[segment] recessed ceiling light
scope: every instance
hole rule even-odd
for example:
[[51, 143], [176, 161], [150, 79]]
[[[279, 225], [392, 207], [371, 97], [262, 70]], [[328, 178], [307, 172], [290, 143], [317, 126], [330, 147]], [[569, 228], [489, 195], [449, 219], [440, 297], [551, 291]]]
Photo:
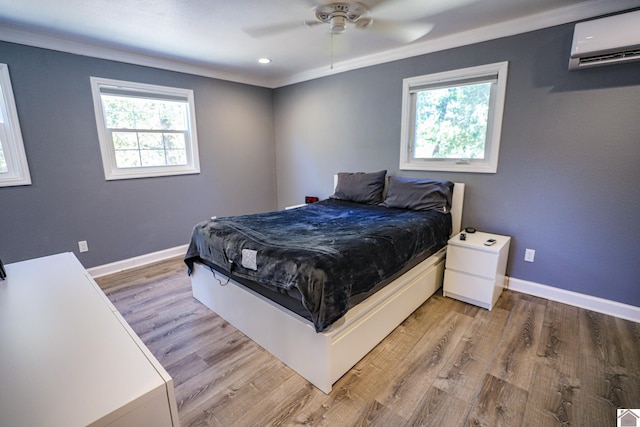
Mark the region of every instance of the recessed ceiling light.
[[272, 62], [272, 60], [268, 58], [262, 58], [258, 59], [258, 61], [260, 64], [268, 64]]

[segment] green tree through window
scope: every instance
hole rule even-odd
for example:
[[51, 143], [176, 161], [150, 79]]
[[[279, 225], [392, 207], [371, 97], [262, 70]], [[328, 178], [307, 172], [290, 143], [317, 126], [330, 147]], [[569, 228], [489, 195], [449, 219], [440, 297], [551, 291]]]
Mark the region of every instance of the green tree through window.
[[491, 83], [476, 84], [427, 90], [422, 91], [416, 94], [416, 123], [414, 147], [414, 158], [450, 158], [483, 159], [487, 128]]
[[115, 152], [116, 164], [118, 168], [172, 165], [185, 165], [187, 161], [185, 135], [187, 131], [187, 116], [188, 106], [186, 102], [180, 102], [165, 100], [158, 100], [110, 95], [102, 95], [106, 126], [111, 132]]

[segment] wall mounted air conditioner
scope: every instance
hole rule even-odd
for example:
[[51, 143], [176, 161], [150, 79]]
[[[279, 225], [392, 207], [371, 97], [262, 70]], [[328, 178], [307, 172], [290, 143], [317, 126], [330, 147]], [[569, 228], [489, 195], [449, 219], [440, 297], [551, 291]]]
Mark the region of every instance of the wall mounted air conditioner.
[[636, 11], [594, 20], [579, 23], [575, 25], [574, 34], [569, 65], [569, 70], [573, 70], [640, 60], [640, 10]]

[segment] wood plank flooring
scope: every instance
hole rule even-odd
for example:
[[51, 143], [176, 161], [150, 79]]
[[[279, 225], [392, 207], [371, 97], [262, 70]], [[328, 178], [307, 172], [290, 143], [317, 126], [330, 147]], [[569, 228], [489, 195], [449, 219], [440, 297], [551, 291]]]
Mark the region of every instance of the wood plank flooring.
[[265, 425], [360, 426], [616, 426], [616, 408], [640, 408], [640, 324], [511, 291], [505, 291], [492, 312], [442, 296], [441, 292], [434, 295], [334, 385], [332, 393], [325, 395], [193, 298], [186, 266], [178, 258], [104, 277], [96, 280], [124, 317], [174, 379], [180, 419], [183, 426], [261, 426]]

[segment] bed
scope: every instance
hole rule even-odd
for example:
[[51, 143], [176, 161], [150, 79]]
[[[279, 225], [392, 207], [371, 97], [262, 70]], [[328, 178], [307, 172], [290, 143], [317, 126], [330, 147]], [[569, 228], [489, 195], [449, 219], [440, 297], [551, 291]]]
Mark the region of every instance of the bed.
[[[334, 179], [335, 192], [332, 197], [315, 204], [278, 212], [217, 219], [200, 223], [195, 226], [185, 260], [190, 272], [194, 297], [324, 392], [329, 394], [334, 383], [438, 289], [442, 285], [446, 239], [460, 230], [464, 185], [449, 183], [454, 190], [442, 200], [444, 181], [428, 181], [431, 195], [418, 203], [421, 208], [433, 202], [436, 193], [438, 209], [404, 209], [407, 202], [415, 208], [415, 184], [427, 181], [393, 177], [385, 179], [386, 170], [373, 174], [338, 174]], [[345, 217], [354, 217], [357, 227], [353, 233], [357, 238], [346, 239], [341, 227]], [[289, 221], [283, 238], [272, 236], [271, 225], [284, 219]], [[439, 224], [434, 231], [424, 225], [426, 220]], [[397, 260], [396, 252], [402, 252], [409, 260]], [[376, 260], [363, 255], [382, 254]], [[272, 245], [285, 252], [270, 252]], [[301, 259], [312, 266], [304, 269]], [[331, 230], [331, 234], [322, 228], [325, 223]], [[410, 229], [414, 221], [419, 229]], [[317, 293], [322, 300], [312, 300]]]

